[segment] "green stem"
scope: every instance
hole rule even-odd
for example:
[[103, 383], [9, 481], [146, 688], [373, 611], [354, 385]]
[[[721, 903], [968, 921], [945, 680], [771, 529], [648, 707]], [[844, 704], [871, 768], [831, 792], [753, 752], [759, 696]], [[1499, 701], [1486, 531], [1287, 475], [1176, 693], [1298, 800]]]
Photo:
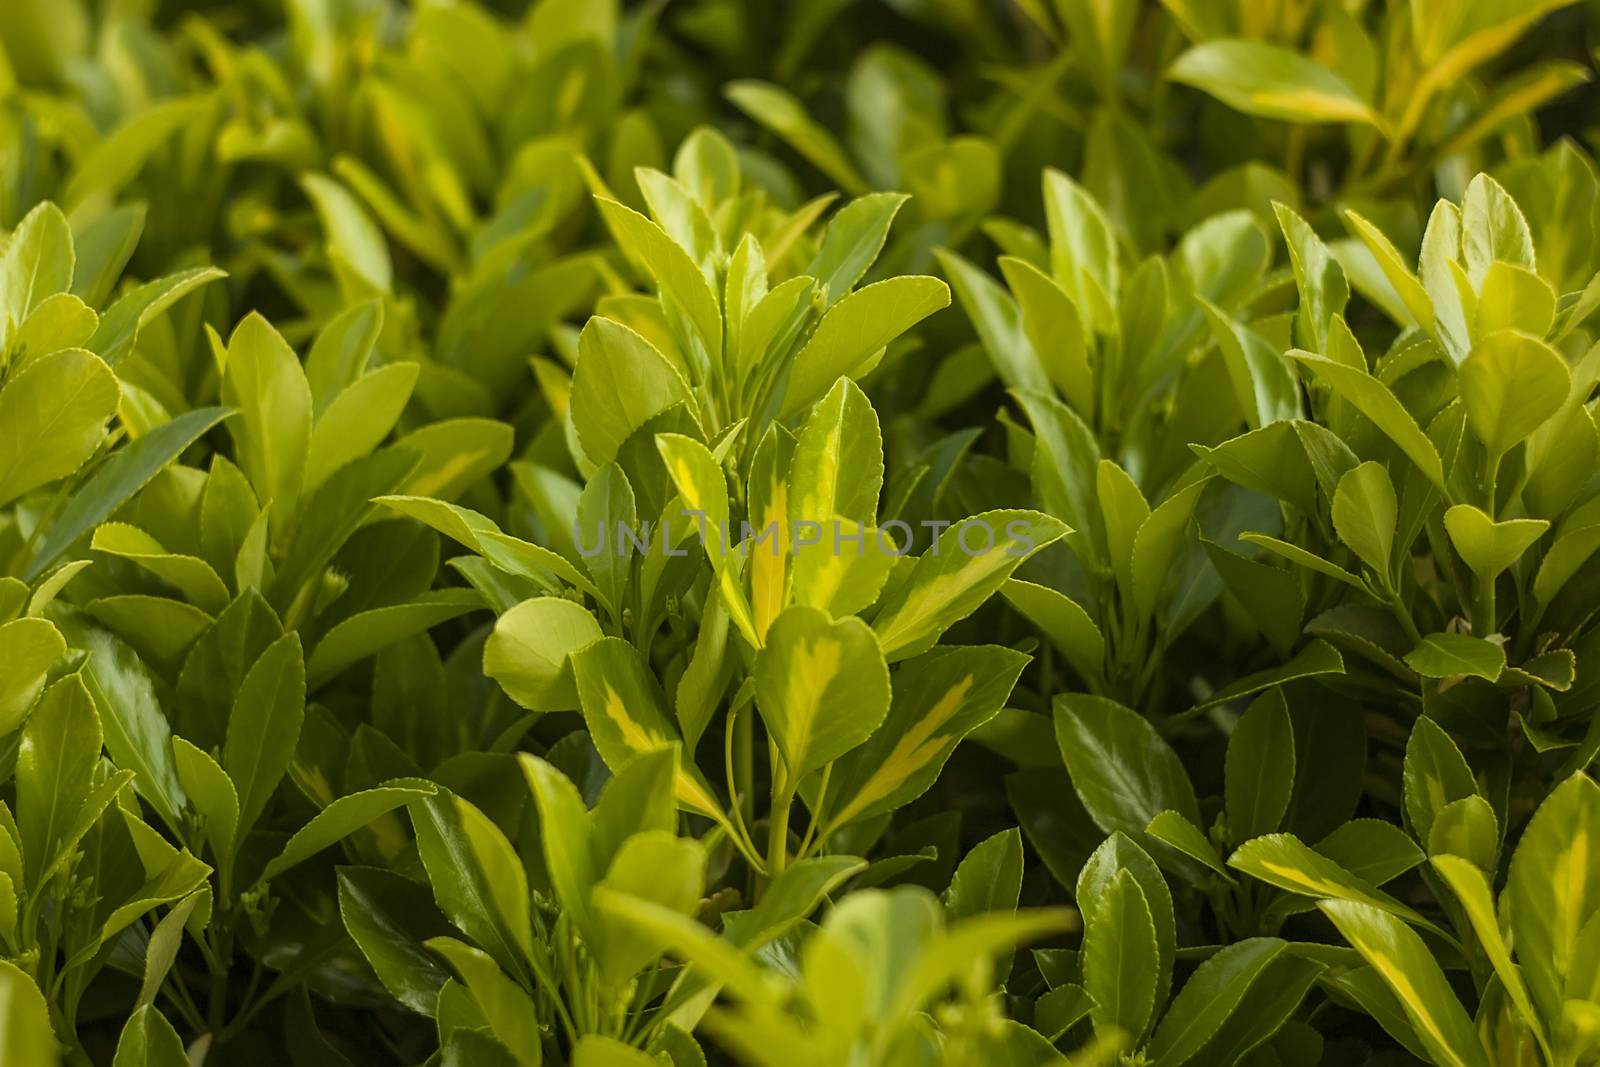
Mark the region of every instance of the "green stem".
[[1395, 617], [1405, 631], [1409, 639], [1415, 644], [1421, 642], [1422, 636], [1412, 616], [1408, 605], [1396, 590], [1388, 593], [1389, 604]]
[[1495, 632], [1496, 603], [1495, 594], [1495, 582], [1493, 578], [1486, 580], [1480, 578], [1475, 581], [1475, 593], [1471, 617], [1473, 634], [1478, 637], [1486, 638]]
[[735, 728], [740, 712], [739, 708], [731, 708], [725, 721], [724, 768], [730, 794], [731, 819], [729, 825], [729, 839], [758, 872], [762, 868], [758, 853], [744, 816], [744, 794], [740, 788], [735, 766]]
[[783, 872], [788, 862], [787, 843], [790, 814], [796, 790], [787, 780], [786, 776], [775, 795], [769, 824], [767, 874], [769, 879], [776, 880]]
[[[1496, 620], [1495, 577], [1475, 576], [1472, 610], [1472, 627], [1474, 636], [1486, 638], [1495, 632]], [[1498, 472], [1502, 456], [1498, 452], [1488, 455], [1484, 471], [1483, 488], [1486, 496], [1485, 509], [1491, 520], [1497, 520], [1497, 504]]]
[[824, 767], [818, 791], [814, 801], [814, 807], [809, 818], [807, 830], [799, 845], [796, 856], [801, 859], [808, 855], [820, 823], [820, 814], [824, 808], [834, 763], [829, 763]]

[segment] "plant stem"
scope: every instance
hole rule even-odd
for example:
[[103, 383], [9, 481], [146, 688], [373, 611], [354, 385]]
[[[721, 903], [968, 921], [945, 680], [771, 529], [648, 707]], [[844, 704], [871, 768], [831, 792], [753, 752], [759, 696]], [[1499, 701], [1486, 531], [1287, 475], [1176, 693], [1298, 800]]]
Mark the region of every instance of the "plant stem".
[[806, 832], [800, 843], [796, 854], [797, 858], [803, 858], [808, 854], [820, 824], [820, 815], [823, 810], [834, 764], [830, 762], [823, 770], [819, 787], [813, 805]]
[[[1496, 620], [1495, 577], [1475, 576], [1473, 602], [1471, 616], [1473, 635], [1485, 639], [1495, 632]], [[1495, 453], [1488, 456], [1484, 470], [1483, 487], [1486, 496], [1485, 509], [1491, 520], [1497, 520], [1497, 493], [1498, 471], [1502, 455]]]
[[776, 793], [769, 823], [767, 874], [773, 881], [782, 874], [787, 864], [787, 841], [790, 816], [795, 790], [786, 777]]

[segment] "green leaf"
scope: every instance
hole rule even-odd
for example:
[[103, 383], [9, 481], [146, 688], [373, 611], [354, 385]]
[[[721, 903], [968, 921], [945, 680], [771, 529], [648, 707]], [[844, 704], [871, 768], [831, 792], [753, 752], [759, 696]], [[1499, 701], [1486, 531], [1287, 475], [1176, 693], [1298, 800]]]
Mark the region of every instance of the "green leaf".
[[1253, 329], [1236, 322], [1223, 311], [1203, 298], [1197, 298], [1206, 317], [1212, 336], [1221, 352], [1239, 404], [1251, 429], [1258, 429], [1276, 422], [1296, 419], [1301, 415], [1300, 390], [1290, 364], [1282, 358], [1278, 349]]
[[[630, 836], [622, 844], [603, 879], [597, 885], [605, 890], [645, 900], [689, 917], [699, 904], [705, 885], [706, 852], [698, 841], [682, 839], [665, 830], [652, 830]], [[663, 952], [667, 944], [648, 934], [617, 924], [601, 923], [597, 929], [595, 951], [602, 975], [612, 987], [625, 986]]]
[[1138, 1042], [1151, 1022], [1155, 1006], [1157, 967], [1156, 931], [1145, 895], [1130, 871], [1119, 871], [1102, 894], [1086, 923], [1081, 954], [1086, 992], [1095, 1002], [1090, 1012], [1097, 1032], [1106, 1033], [1118, 1028]]
[[1440, 1067], [1488, 1067], [1488, 1062], [1471, 1021], [1421, 938], [1396, 917], [1370, 904], [1352, 900], [1324, 900], [1317, 905], [1394, 993], [1419, 1040]]
[[374, 502], [423, 523], [481, 554], [496, 566], [511, 573], [546, 584], [554, 577], [599, 598], [599, 590], [566, 558], [551, 550], [502, 533], [493, 521], [475, 511], [442, 501], [408, 496], [377, 496]]
[[1343, 659], [1337, 649], [1327, 642], [1319, 639], [1309, 642], [1288, 662], [1278, 667], [1268, 668], [1246, 676], [1217, 691], [1194, 707], [1191, 712], [1227, 703], [1248, 695], [1304, 678], [1345, 673]]
[[1480, 677], [1492, 682], [1498, 680], [1506, 662], [1504, 648], [1493, 642], [1464, 634], [1445, 632], [1426, 635], [1418, 646], [1405, 656], [1405, 662], [1424, 677], [1441, 679], [1466, 676]]
[[1036, 626], [1084, 679], [1098, 678], [1105, 668], [1106, 643], [1102, 633], [1085, 610], [1065, 594], [1044, 586], [1011, 577], [1001, 586], [1001, 594], [1009, 604]]
[[1322, 1041], [1310, 1026], [1291, 1021], [1312, 987], [1327, 969], [1322, 963], [1285, 951], [1274, 958], [1255, 981], [1251, 983], [1240, 1002], [1201, 1053], [1201, 1062], [1233, 1063], [1246, 1062], [1254, 1052], [1271, 1050], [1287, 1057], [1303, 1057], [1289, 1062], [1306, 1062], [1321, 1055]]
[[1403, 770], [1404, 806], [1411, 828], [1418, 839], [1427, 843], [1435, 819], [1446, 806], [1458, 800], [1476, 795], [1477, 789], [1473, 773], [1460, 751], [1442, 727], [1425, 715], [1416, 721], [1407, 743]]
[[102, 357], [109, 366], [116, 367], [131, 352], [142, 330], [157, 319], [181, 299], [202, 286], [227, 276], [225, 272], [213, 267], [202, 267], [174, 272], [132, 289], [119, 298], [101, 316], [95, 333], [85, 346]]
[[1364, 370], [1308, 353], [1293, 351], [1288, 356], [1313, 371], [1320, 380], [1369, 419], [1404, 452], [1433, 485], [1442, 491], [1446, 489], [1443, 465], [1436, 448], [1411, 415], [1384, 383]]
[[9, 1062], [50, 1067], [59, 1062], [58, 1047], [51, 1029], [48, 1006], [42, 994], [29, 976], [10, 961], [0, 961], [0, 1056]]
[[1112, 570], [1119, 590], [1126, 599], [1133, 599], [1132, 558], [1136, 533], [1151, 515], [1150, 508], [1141, 491], [1128, 473], [1112, 460], [1102, 458], [1097, 466], [1096, 493], [1111, 555]]
[[1350, 873], [1374, 886], [1383, 885], [1422, 864], [1426, 858], [1423, 852], [1405, 831], [1393, 823], [1371, 818], [1356, 818], [1342, 824], [1315, 843], [1315, 851], [1337, 863]]
[[[644, 265], [659, 287], [663, 297], [682, 309], [709, 361], [714, 364], [720, 359], [722, 340], [722, 314], [717, 297], [706, 277], [685, 250], [677, 244], [653, 221], [614, 200], [597, 196], [596, 203], [602, 216], [621, 247]], [[598, 462], [610, 457], [595, 457]]]
[[[623, 531], [638, 528], [637, 502], [631, 485], [621, 465], [609, 462], [588, 479], [578, 500], [577, 521], [581, 537], [577, 546], [584, 565], [593, 579], [602, 601], [616, 614], [617, 606], [622, 604], [632, 575], [632, 558], [618, 539]], [[595, 538], [596, 549], [590, 552], [587, 544], [590, 538]]]
[[624, 841], [635, 834], [651, 831], [673, 831], [678, 825], [674, 796], [676, 777], [679, 769], [678, 746], [671, 746], [637, 757], [616, 773], [601, 791], [592, 813], [592, 833], [589, 839], [589, 850], [599, 871], [609, 866]]
[[333, 317], [319, 331], [306, 357], [305, 372], [312, 392], [314, 417], [319, 423], [338, 398], [363, 376], [380, 335], [384, 317], [382, 300], [373, 299], [352, 304]]
[[1521, 557], [1539, 539], [1550, 525], [1546, 520], [1514, 519], [1497, 522], [1481, 510], [1470, 505], [1460, 504], [1449, 508], [1444, 515], [1444, 523], [1452, 544], [1468, 567], [1481, 581], [1491, 582]]
[[147, 216], [146, 206], [140, 202], [113, 207], [85, 226], [75, 236], [76, 253], [71, 291], [89, 308], [99, 308], [103, 306], [133, 253], [143, 232]]
[[799, 100], [783, 89], [766, 82], [750, 79], [731, 82], [724, 87], [724, 94], [736, 107], [781, 138], [792, 148], [848, 194], [858, 197], [871, 188], [858, 172], [843, 149], [828, 130], [810, 117]]
[[579, 337], [577, 362], [572, 381], [571, 416], [586, 455], [597, 464], [610, 463], [622, 443], [649, 420], [674, 405], [688, 400], [691, 393], [680, 369], [673, 365], [644, 337], [620, 322], [597, 316], [589, 320]]
[[88, 651], [88, 659], [79, 674], [93, 698], [104, 733], [106, 752], [117, 767], [135, 772], [134, 789], [151, 805], [170, 829], [177, 831], [186, 800], [173, 763], [170, 724], [156, 694], [155, 684], [146, 667], [130, 647], [107, 632], [77, 620], [56, 619], [70, 646]]
[[879, 351], [919, 322], [950, 303], [950, 288], [941, 280], [926, 276], [900, 276], [866, 286], [843, 297], [826, 312], [808, 341], [794, 359], [783, 396], [782, 415], [797, 414], [823, 395], [840, 376], [855, 378], [864, 374]]
[[1229, 832], [1232, 839], [1241, 842], [1279, 829], [1292, 797], [1296, 767], [1293, 729], [1286, 702], [1280, 692], [1276, 691], [1253, 702], [1238, 722], [1228, 742], [1226, 757], [1225, 798]]
[[25, 726], [16, 760], [17, 824], [27, 865], [28, 891], [41, 892], [40, 879], [85, 805], [87, 792], [99, 763], [102, 740], [101, 726], [91, 696], [78, 675], [70, 675], [47, 688]]
[[1097, 472], [1100, 453], [1095, 437], [1081, 417], [1053, 397], [1020, 389], [1014, 395], [1029, 417], [1036, 437], [1031, 471], [1036, 500], [1047, 513], [1065, 521], [1070, 528], [1064, 536], [1071, 549], [1087, 567], [1098, 570], [1109, 568], [1110, 561], [1097, 499]]
[[727, 939], [718, 937], [702, 924], [669, 908], [600, 888], [594, 898], [596, 909], [607, 917], [650, 933], [663, 943], [670, 945], [674, 954], [702, 969], [718, 982], [729, 986], [733, 995], [747, 1000], [767, 994], [766, 970]]
[[1219, 38], [1194, 46], [1177, 58], [1168, 69], [1167, 77], [1204, 90], [1236, 109], [1252, 115], [1301, 123], [1363, 123], [1382, 129], [1383, 121], [1343, 79], [1329, 69], [1293, 51], [1263, 42], [1234, 38]]
[[313, 489], [324, 482], [336, 469], [351, 461], [366, 455], [381, 444], [395, 426], [411, 397], [420, 369], [416, 363], [398, 363], [368, 373], [344, 389], [317, 419], [309, 442], [305, 478], [306, 489]]
[[207, 98], [201, 94], [174, 98], [152, 103], [134, 112], [106, 136], [96, 143], [78, 159], [70, 177], [60, 195], [61, 201], [74, 211], [96, 193], [114, 194], [133, 178], [155, 152], [201, 116], [207, 105]]
[[930, 648], [951, 625], [975, 611], [1030, 556], [1068, 532], [1062, 523], [1038, 512], [1000, 510], [981, 513], [949, 527], [916, 562], [906, 580], [885, 597], [872, 626], [890, 662], [908, 658]]
[[599, 876], [595, 868], [595, 849], [591, 848], [593, 820], [575, 786], [555, 767], [536, 757], [521, 755], [519, 762], [539, 814], [543, 852], [552, 885], [558, 899], [582, 930], [590, 923], [589, 896]]
[[66, 292], [72, 283], [75, 261], [72, 233], [67, 218], [55, 204], [47, 201], [35, 205], [16, 226], [0, 254], [0, 348], [11, 340], [10, 330], [21, 325], [33, 309], [53, 294]]
[[1325, 901], [1354, 902], [1419, 925], [1430, 925], [1417, 912], [1372, 886], [1339, 865], [1305, 845], [1291, 834], [1277, 833], [1259, 837], [1240, 846], [1228, 860], [1228, 865], [1280, 889]]
[[1356, 575], [1297, 545], [1263, 534], [1247, 532], [1239, 535], [1240, 540], [1260, 547], [1271, 553], [1305, 568], [1330, 577], [1364, 593], [1369, 592], [1366, 584]]
[[1380, 463], [1368, 461], [1346, 473], [1339, 483], [1332, 505], [1332, 516], [1335, 529], [1342, 541], [1377, 575], [1382, 587], [1387, 588], [1393, 581], [1392, 555], [1398, 511], [1396, 493], [1385, 468]]
[[67, 651], [66, 643], [58, 629], [50, 622], [37, 618], [22, 618], [0, 625], [0, 736], [8, 735], [17, 729], [44, 689], [48, 671]]
[[1023, 854], [1020, 830], [1013, 828], [992, 836], [971, 849], [958, 866], [943, 899], [948, 922], [988, 912], [1016, 911], [1020, 894], [1023, 870]]
[[1530, 228], [1521, 210], [1504, 187], [1487, 174], [1478, 174], [1469, 182], [1462, 201], [1462, 250], [1468, 277], [1474, 287], [1481, 289], [1492, 264], [1498, 261], [1532, 270], [1534, 266], [1534, 247]]
[[802, 273], [814, 279], [828, 306], [838, 302], [860, 281], [882, 250], [891, 224], [908, 197], [903, 193], [875, 192], [852, 200], [833, 215], [824, 231], [815, 256]]
[[312, 203], [327, 239], [327, 253], [339, 274], [340, 269], [351, 271], [370, 289], [380, 293], [388, 292], [392, 286], [393, 268], [383, 234], [353, 194], [338, 181], [323, 174], [307, 173], [300, 176], [300, 185]]
[[542, 1061], [540, 1033], [535, 1005], [525, 992], [504, 974], [489, 955], [453, 938], [437, 937], [427, 941], [427, 947], [445, 959], [464, 983], [495, 1038], [513, 1053], [520, 1067], [539, 1067]]
[[510, 458], [514, 444], [514, 431], [507, 423], [485, 418], [458, 418], [429, 423], [395, 441], [394, 451], [417, 456], [416, 467], [404, 484], [403, 492], [408, 495], [433, 497], [448, 500], [456, 498], [501, 466]]
[[1349, 286], [1342, 269], [1326, 245], [1306, 221], [1285, 204], [1274, 202], [1272, 208], [1284, 237], [1299, 296], [1299, 306], [1296, 313], [1296, 336], [1302, 346], [1312, 351], [1323, 352], [1327, 351], [1329, 319], [1333, 315], [1343, 313], [1350, 296]]
[[431, 787], [418, 784], [402, 786], [389, 785], [361, 791], [341, 797], [315, 815], [291, 837], [278, 855], [268, 862], [261, 875], [260, 881], [268, 881], [360, 829], [374, 822], [381, 816], [418, 797], [432, 795], [434, 791]]
[[883, 478], [882, 436], [877, 415], [867, 397], [853, 381], [841, 377], [812, 410], [800, 432], [788, 474], [790, 521], [808, 520], [826, 523], [839, 515], [862, 524], [875, 524]]
[[106, 523], [97, 528], [90, 545], [92, 550], [131, 561], [178, 590], [187, 600], [208, 613], [215, 613], [223, 609], [231, 599], [228, 588], [206, 562], [195, 557], [171, 553], [146, 531], [124, 523]]
[[[1096, 409], [1095, 376], [1089, 362], [1089, 343], [1079, 311], [1060, 284], [1037, 267], [1017, 257], [1004, 256], [998, 261], [1007, 283], [1015, 297], [1030, 348], [1005, 358], [1026, 364], [1026, 372], [1007, 375], [997, 360], [1007, 387], [1048, 391], [1051, 382], [1077, 413], [1092, 417]], [[976, 321], [977, 317], [974, 301], [963, 294], [963, 303]]]
[[1158, 1067], [1176, 1067], [1191, 1060], [1199, 1053], [1239, 1006], [1252, 986], [1288, 946], [1280, 939], [1256, 937], [1230, 944], [1202, 963], [1175, 998], [1152, 1038], [1147, 1053]]
[[501, 924], [495, 920], [494, 898], [486, 884], [452, 797], [441, 792], [431, 796], [415, 798], [407, 805], [416, 836], [417, 850], [438, 907], [455, 927], [488, 952], [503, 968], [517, 967], [517, 952], [505, 938]]
[[1212, 447], [1193, 445], [1192, 449], [1231, 481], [1251, 489], [1269, 494], [1292, 505], [1303, 514], [1315, 514], [1317, 503], [1315, 476], [1305, 451], [1299, 444], [1297, 430], [1305, 423], [1297, 422], [1273, 422]]
[[344, 925], [390, 994], [411, 1010], [427, 1015], [434, 1012], [440, 989], [448, 979], [448, 974], [421, 942], [446, 931], [446, 920], [434, 910], [421, 886], [383, 869], [344, 866], [337, 871], [339, 906]]
[[1289, 656], [1301, 639], [1305, 607], [1302, 579], [1292, 568], [1284, 568], [1246, 558], [1205, 541], [1202, 546], [1224, 587], [1245, 611], [1251, 622], [1280, 656]]
[[67, 349], [32, 361], [8, 378], [0, 392], [0, 493], [0, 507], [30, 491], [74, 473], [95, 453], [104, 438], [106, 421], [115, 413], [121, 394], [115, 375], [99, 357], [81, 349]]
[[1600, 840], [1600, 786], [1581, 772], [1566, 779], [1539, 805], [1512, 857], [1503, 906], [1532, 997], [1544, 1020], [1560, 1019], [1565, 988], [1577, 961], [1580, 931], [1600, 909], [1600, 864], [1595, 864], [1596, 842]]
[[937, 249], [937, 258], [957, 297], [976, 331], [983, 348], [1007, 388], [1047, 395], [1051, 392], [1051, 382], [1031, 341], [1016, 301], [988, 275], [960, 255], [946, 249]]
[[387, 448], [342, 467], [308, 497], [270, 584], [271, 600], [279, 612], [287, 612], [308, 582], [320, 576], [321, 572], [374, 510], [371, 500], [397, 490], [416, 465], [416, 453], [396, 448]]
[[1084, 187], [1057, 169], [1047, 168], [1041, 178], [1050, 248], [1051, 273], [1075, 303], [1086, 325], [1107, 333], [1120, 328], [1112, 303], [1122, 290], [1122, 268], [1118, 236], [1103, 208]]
[[297, 507], [312, 428], [312, 401], [310, 389], [295, 353], [265, 318], [253, 313], [240, 322], [228, 344], [222, 386], [222, 401], [239, 411], [229, 426], [236, 446], [236, 460], [255, 490], [257, 498], [272, 509], [274, 540], [280, 539]]
[[486, 916], [500, 932], [506, 943], [515, 949], [521, 960], [536, 959], [530, 913], [532, 904], [523, 860], [498, 826], [476, 806], [459, 797], [453, 797], [456, 822], [472, 861], [480, 875], [485, 899], [490, 908]]
[[227, 410], [218, 406], [193, 410], [166, 422], [114, 452], [72, 495], [66, 506], [48, 522], [23, 576], [25, 581], [35, 581], [60, 555], [130, 499], [188, 447], [228, 415]]
[[1543, 1026], [1531, 1000], [1520, 970], [1512, 960], [1510, 949], [1501, 932], [1490, 885], [1484, 873], [1470, 861], [1453, 855], [1435, 855], [1431, 861], [1434, 868], [1456, 896], [1484, 952], [1528, 1029], [1532, 1031], [1541, 1046], [1547, 1048]]
[[568, 657], [600, 638], [603, 632], [591, 614], [573, 601], [549, 597], [528, 599], [500, 617], [483, 649], [483, 672], [501, 684], [509, 696], [523, 707], [537, 711], [575, 710], [578, 706], [578, 696]]
[[698, 440], [678, 434], [656, 434], [655, 443], [683, 506], [685, 522], [691, 522], [714, 570], [717, 588], [730, 619], [750, 644], [759, 645], [750, 609], [738, 579], [736, 554], [731, 543], [735, 535], [731, 528], [727, 476], [717, 458]]
[[[1381, 272], [1381, 277], [1373, 280], [1376, 286], [1388, 282], [1389, 292], [1368, 294], [1403, 326], [1413, 322], [1428, 332], [1435, 329], [1435, 310], [1428, 291], [1412, 271], [1393, 244], [1378, 227], [1353, 211], [1345, 211], [1344, 217], [1348, 227], [1354, 231]], [[1355, 264], [1347, 259], [1343, 264], [1346, 270], [1351, 270], [1360, 286], [1364, 273], [1354, 270]], [[1340, 323], [1330, 334], [1330, 346], [1336, 333], [1345, 333], [1347, 341], [1351, 339], [1341, 317]], [[1400, 303], [1398, 309], [1392, 306], [1396, 297]]]
[[470, 589], [446, 588], [423, 593], [411, 601], [359, 612], [341, 621], [329, 630], [318, 643], [307, 665], [308, 685], [313, 689], [319, 688], [349, 666], [395, 645], [407, 638], [424, 632], [442, 623], [486, 606], [478, 592]]
[[1484, 444], [1493, 462], [1536, 430], [1561, 409], [1571, 387], [1571, 377], [1565, 361], [1548, 344], [1535, 337], [1508, 329], [1480, 338], [1459, 370], [1459, 383], [1468, 423], [1477, 439]]
[[884, 656], [869, 626], [854, 617], [833, 621], [816, 609], [795, 605], [779, 615], [768, 632], [766, 645], [757, 653], [754, 671], [758, 709], [786, 765], [791, 786], [866, 741], [888, 714], [890, 703], [889, 675]]
[[154, 926], [147, 945], [137, 1006], [141, 1008], [153, 1004], [161, 987], [167, 979], [182, 943], [184, 932], [198, 908], [205, 904], [199, 923], [204, 924], [204, 912], [210, 911], [211, 895], [209, 888], [191, 894], [173, 907]]
[[1174, 810], [1166, 810], [1157, 815], [1146, 828], [1147, 835], [1189, 857], [1225, 879], [1232, 881], [1232, 876], [1223, 865], [1223, 861], [1216, 848], [1203, 832], [1186, 818]]
[[1176, 754], [1143, 716], [1109, 699], [1081, 694], [1060, 694], [1054, 700], [1056, 737], [1076, 790], [1097, 826], [1106, 832], [1120, 831], [1138, 840], [1152, 820], [1164, 810], [1173, 809], [1194, 824], [1202, 822], [1193, 786]]
[[[571, 657], [584, 719], [596, 749], [613, 772], [619, 772], [638, 757], [682, 742], [665, 711], [658, 686], [635, 647], [619, 638], [606, 637], [589, 645]], [[721, 822], [724, 818], [719, 803], [692, 765], [678, 769], [675, 793], [680, 805]]]
[[933, 651], [907, 663], [896, 675], [889, 714], [864, 745], [844, 756], [835, 768], [827, 822], [828, 830], [897, 809], [926, 793], [961, 739], [999, 713], [1028, 660], [1023, 654], [995, 646], [968, 646]]
[[588, 1034], [578, 1042], [573, 1054], [573, 1067], [660, 1067], [661, 1061], [645, 1052], [632, 1047], [612, 1038]]
[[1495, 869], [1500, 843], [1498, 822], [1493, 809], [1483, 797], [1474, 795], [1447, 804], [1437, 812], [1428, 836], [1427, 847], [1430, 856], [1451, 855], [1462, 857], [1487, 871]]
[[294, 755], [305, 711], [305, 672], [298, 635], [290, 633], [277, 640], [256, 660], [242, 681], [229, 719], [222, 763], [239, 792], [239, 833], [247, 834], [261, 816]]
[[1555, 320], [1557, 293], [1531, 268], [1515, 266], [1503, 261], [1494, 261], [1490, 266], [1484, 277], [1472, 329], [1473, 336], [1484, 338], [1503, 330], [1511, 330], [1541, 338], [1549, 332]]
[[138, 1007], [129, 1017], [121, 1032], [112, 1067], [188, 1067], [190, 1060], [179, 1036], [170, 1023], [153, 1005], [146, 1004]]
[[203, 820], [202, 829], [220, 870], [227, 870], [236, 848], [239, 824], [239, 799], [234, 783], [210, 755], [181, 737], [173, 737], [172, 742], [174, 763], [177, 774], [190, 803]]

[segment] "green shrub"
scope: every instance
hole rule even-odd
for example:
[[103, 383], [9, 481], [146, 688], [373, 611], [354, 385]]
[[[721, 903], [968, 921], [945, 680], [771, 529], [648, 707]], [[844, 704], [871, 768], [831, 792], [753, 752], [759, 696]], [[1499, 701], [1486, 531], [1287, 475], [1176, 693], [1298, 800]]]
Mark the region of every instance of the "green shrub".
[[1600, 1064], [1600, 688], [1600, 428], [1600, 174], [1588, 153], [1593, 4], [1230, 2], [680, 3], [13, 0], [0, 10], [0, 1051], [6, 1065], [369, 1064], [666, 1067], [1437, 1064], [1441, 1067]]

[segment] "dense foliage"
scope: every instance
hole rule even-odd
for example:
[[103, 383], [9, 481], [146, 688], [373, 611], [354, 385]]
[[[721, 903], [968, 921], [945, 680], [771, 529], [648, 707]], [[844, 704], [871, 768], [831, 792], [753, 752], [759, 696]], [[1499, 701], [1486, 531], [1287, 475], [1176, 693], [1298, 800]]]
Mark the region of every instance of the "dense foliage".
[[1600, 3], [1523, 0], [3, 0], [0, 37], [0, 1064], [610, 1067], [1585, 1066], [1600, 1059], [1600, 203], [1593, 71]]

